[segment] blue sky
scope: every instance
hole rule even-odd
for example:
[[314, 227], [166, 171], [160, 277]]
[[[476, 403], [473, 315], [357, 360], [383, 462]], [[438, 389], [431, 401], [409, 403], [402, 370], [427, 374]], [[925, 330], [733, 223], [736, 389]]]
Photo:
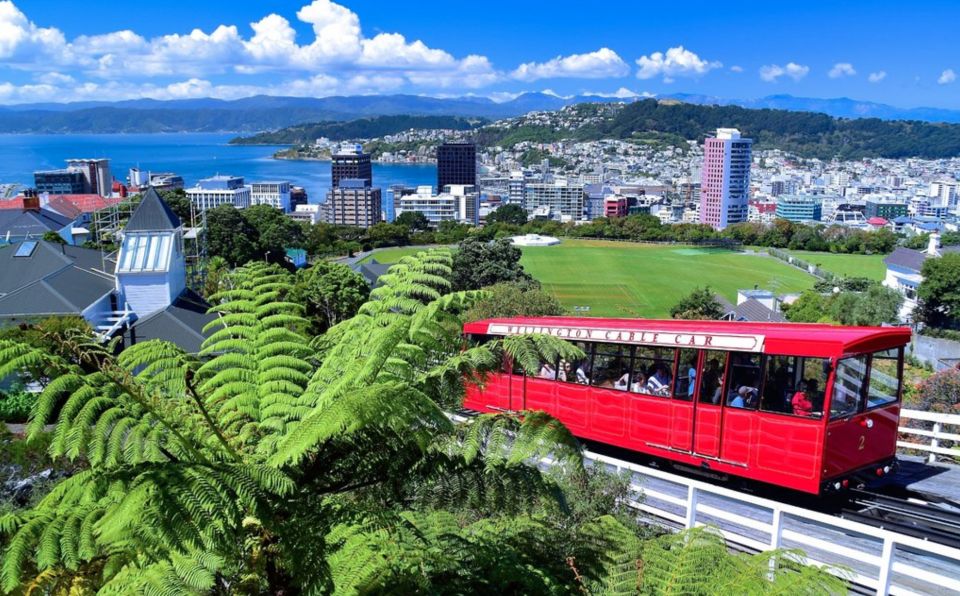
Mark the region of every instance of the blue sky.
[[0, 0], [0, 103], [136, 98], [241, 97], [259, 93], [313, 96], [401, 92], [434, 95], [481, 95], [503, 100], [519, 92], [549, 90], [562, 95], [592, 93], [628, 95], [683, 92], [743, 99], [781, 93], [812, 97], [849, 97], [906, 107], [925, 106], [960, 108], [960, 45], [949, 30], [960, 21], [960, 2], [699, 2], [548, 2], [488, 0], [484, 2], [347, 0], [252, 1], [248, 0], [86, 1], [46, 0]]

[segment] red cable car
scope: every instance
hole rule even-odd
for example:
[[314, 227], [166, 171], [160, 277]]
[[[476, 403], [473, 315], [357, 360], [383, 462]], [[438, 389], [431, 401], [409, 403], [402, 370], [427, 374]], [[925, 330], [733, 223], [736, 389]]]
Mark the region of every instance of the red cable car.
[[480, 342], [504, 336], [539, 333], [562, 338], [577, 345], [586, 356], [578, 361], [542, 362], [539, 370], [524, 374], [507, 359], [502, 372], [491, 375], [482, 386], [468, 386], [464, 407], [479, 411], [544, 410], [562, 421], [576, 436], [648, 454], [714, 473], [742, 477], [814, 494], [844, 488], [854, 477], [885, 475], [894, 463], [900, 407], [904, 349], [912, 337], [909, 328], [892, 327], [878, 328], [776, 323], [540, 317], [484, 320], [467, 324], [464, 330], [471, 341]]

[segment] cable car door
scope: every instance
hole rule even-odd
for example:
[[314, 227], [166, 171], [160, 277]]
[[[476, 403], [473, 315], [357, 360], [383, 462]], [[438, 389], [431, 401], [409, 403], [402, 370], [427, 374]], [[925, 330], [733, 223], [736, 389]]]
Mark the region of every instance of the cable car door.
[[723, 395], [725, 390], [724, 383], [727, 373], [727, 353], [716, 351], [703, 351], [701, 355], [700, 369], [701, 373], [696, 392], [692, 451], [696, 454], [714, 458], [719, 457], [721, 441]]

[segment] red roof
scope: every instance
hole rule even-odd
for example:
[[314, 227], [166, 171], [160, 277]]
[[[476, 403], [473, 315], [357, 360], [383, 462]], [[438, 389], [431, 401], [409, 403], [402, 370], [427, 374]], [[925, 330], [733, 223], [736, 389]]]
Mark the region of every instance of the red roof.
[[[806, 356], [839, 357], [848, 353], [868, 352], [906, 345], [911, 340], [911, 330], [907, 327], [852, 327], [817, 324], [785, 323], [761, 323], [726, 321], [653, 320], [639, 319], [618, 319], [583, 317], [518, 317], [516, 318], [492, 319], [468, 323], [464, 327], [465, 333], [497, 335], [505, 335], [534, 332], [529, 330], [513, 330], [504, 332], [501, 326], [543, 327], [555, 330], [559, 328], [586, 330], [588, 334], [579, 337], [593, 341], [608, 341], [614, 343], [623, 341], [615, 337], [604, 339], [603, 331], [618, 332], [650, 332], [647, 337], [636, 336], [630, 343], [659, 345], [663, 341], [654, 336], [658, 333], [669, 334], [671, 343], [675, 335], [684, 334], [685, 338], [675, 338], [677, 347], [704, 347], [704, 343], [695, 343], [707, 336], [727, 336], [732, 339], [757, 338], [761, 343], [764, 352]], [[570, 339], [578, 338], [569, 334]], [[708, 344], [717, 347], [718, 343]]]
[[882, 217], [872, 217], [867, 220], [868, 225], [879, 226], [884, 226], [888, 224], [888, 220]]
[[772, 213], [776, 211], [776, 202], [771, 202], [751, 201], [748, 205], [755, 207], [760, 214], [767, 213]]
[[19, 196], [14, 198], [0, 200], [0, 209], [17, 209], [21, 210], [24, 209], [24, 198]]
[[106, 198], [96, 194], [65, 194], [61, 195], [50, 195], [51, 204], [55, 197], [63, 200], [69, 203], [84, 213], [91, 213], [122, 202], [123, 198]]

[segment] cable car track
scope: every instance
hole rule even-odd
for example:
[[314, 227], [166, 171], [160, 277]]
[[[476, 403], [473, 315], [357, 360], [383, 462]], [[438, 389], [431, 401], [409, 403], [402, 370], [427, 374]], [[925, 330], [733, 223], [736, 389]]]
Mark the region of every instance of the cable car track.
[[955, 548], [960, 548], [960, 504], [943, 499], [937, 502], [923, 496], [917, 495], [920, 499], [929, 499], [924, 501], [890, 496], [863, 490], [851, 490], [848, 503], [855, 507], [845, 508], [839, 513], [840, 517]]

